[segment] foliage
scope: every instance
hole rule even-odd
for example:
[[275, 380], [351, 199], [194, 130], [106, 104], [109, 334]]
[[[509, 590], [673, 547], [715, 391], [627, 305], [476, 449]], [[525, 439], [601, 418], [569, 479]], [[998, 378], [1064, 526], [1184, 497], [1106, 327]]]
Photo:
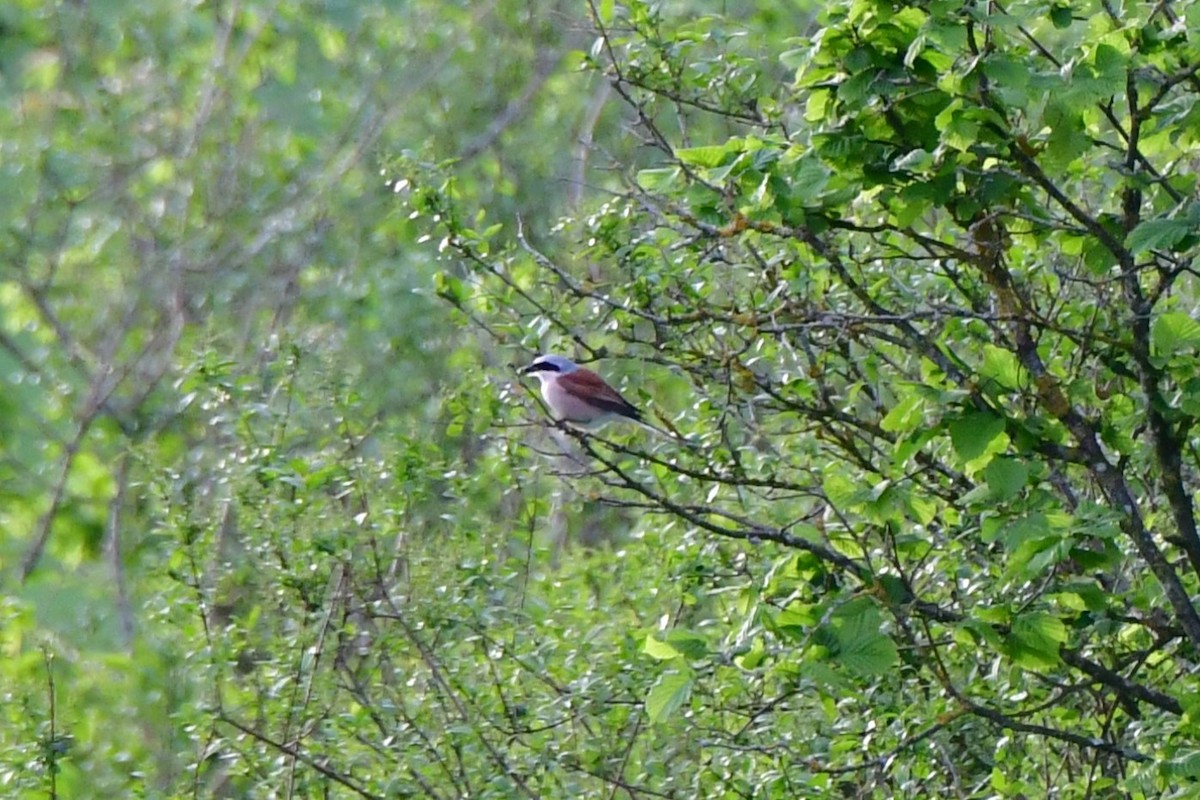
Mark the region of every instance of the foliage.
[[[408, 503], [430, 506], [451, 460], [469, 453], [470, 441], [441, 408], [440, 382], [461, 368], [472, 343], [451, 326], [427, 292], [433, 255], [414, 245], [422, 231], [394, 210], [391, 189], [378, 177], [382, 153], [410, 148], [436, 160], [462, 154], [460, 181], [478, 201], [540, 214], [567, 201], [568, 190], [537, 179], [577, 161], [570, 147], [543, 153], [525, 143], [565, 119], [582, 117], [587, 99], [545, 65], [530, 82], [530, 64], [559, 65], [577, 26], [527, 25], [536, 10], [514, 4], [419, 2], [177, 4], [164, 2], [42, 3], [21, 0], [0, 6], [0, 244], [7, 257], [0, 273], [0, 580], [4, 588], [0, 677], [6, 713], [0, 732], [0, 790], [7, 796], [192, 795], [205, 764], [232, 756], [204, 740], [217, 685], [204, 655], [207, 610], [171, 558], [262, 477], [228, 456], [245, 445], [266, 473], [303, 476], [314, 492], [338, 475], [350, 432], [378, 464], [415, 464], [403, 483]], [[228, 569], [214, 556], [197, 561], [208, 580]], [[327, 464], [304, 466], [324, 441], [332, 451]], [[474, 103], [481, 86], [501, 109]], [[418, 434], [428, 440], [422, 448], [395, 448]], [[274, 437], [288, 444], [279, 452], [259, 452]]]
[[[155, 3], [9, 4], [0, 9], [0, 240], [10, 257], [0, 276], [0, 521], [11, 534], [2, 540], [0, 785], [8, 796], [669, 797], [1188, 797], [1200, 763], [1194, 720], [1200, 548], [1194, 517], [1199, 328], [1195, 305], [1198, 13], [1194, 4], [895, 4], [854, 0], [809, 15], [791, 3], [255, 3], [178, 6]], [[593, 362], [670, 435], [557, 427], [508, 367], [547, 349]]]
[[[447, 258], [461, 270], [443, 296], [502, 343], [525, 351], [565, 350], [636, 386], [663, 425], [691, 437], [691, 448], [664, 440], [564, 431], [594, 474], [567, 476], [575, 492], [670, 523], [683, 542], [725, 540], [712, 558], [705, 596], [737, 596], [733, 607], [700, 606], [699, 623], [672, 618], [677, 637], [649, 637], [643, 651], [662, 666], [643, 696], [655, 743], [700, 737], [687, 769], [703, 796], [932, 796], [1186, 796], [1196, 758], [1191, 668], [1199, 641], [1200, 540], [1195, 521], [1197, 324], [1195, 303], [1198, 15], [1196, 5], [910, 4], [858, 1], [831, 7], [802, 38], [745, 38], [729, 18], [681, 19], [650, 3], [597, 4], [591, 64], [606, 73], [658, 161], [632, 173], [624, 190], [590, 215], [558, 225], [544, 253], [529, 240], [498, 253], [496, 231], [471, 220], [444, 176], [426, 174], [409, 203], [440, 225]], [[514, 411], [507, 447], [543, 461], [527, 429], [540, 418], [535, 403]], [[670, 791], [651, 774], [639, 773], [641, 792]], [[766, 50], [792, 73], [776, 82]]]

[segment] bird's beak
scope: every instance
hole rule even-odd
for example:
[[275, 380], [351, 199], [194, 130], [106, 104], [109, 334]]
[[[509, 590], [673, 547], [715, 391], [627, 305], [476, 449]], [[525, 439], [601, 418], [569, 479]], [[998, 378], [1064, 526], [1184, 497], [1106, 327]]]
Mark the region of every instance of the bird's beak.
[[531, 364], [524, 367], [519, 370], [519, 374], [523, 375], [527, 375], [535, 370], [535, 365]]

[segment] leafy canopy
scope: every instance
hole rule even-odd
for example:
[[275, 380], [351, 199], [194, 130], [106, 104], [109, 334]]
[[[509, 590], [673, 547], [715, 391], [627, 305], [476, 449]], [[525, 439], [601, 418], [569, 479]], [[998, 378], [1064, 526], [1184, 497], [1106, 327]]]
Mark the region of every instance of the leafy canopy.
[[[428, 173], [409, 199], [417, 213], [436, 213], [447, 261], [448, 301], [507, 349], [568, 351], [635, 385], [663, 424], [692, 438], [695, 448], [615, 434], [570, 436], [596, 473], [566, 476], [572, 490], [642, 514], [645, 528], [666, 523], [679, 547], [711, 549], [706, 596], [717, 599], [674, 617], [672, 636], [648, 636], [643, 652], [661, 666], [644, 699], [648, 722], [694, 736], [695, 792], [787, 796], [839, 787], [852, 796], [1182, 794], [1197, 758], [1189, 666], [1200, 643], [1200, 544], [1194, 506], [1197, 461], [1196, 178], [1200, 7], [1195, 4], [895, 3], [858, 0], [826, 8], [812, 24], [792, 18], [788, 39], [715, 15], [686, 20], [659, 4], [599, 4], [590, 65], [610, 79], [653, 163], [631, 164], [624, 186], [593, 212], [546, 232], [518, 230], [516, 247], [502, 250], [503, 234], [470, 221], [443, 177]], [[524, 424], [542, 418], [533, 403], [506, 413], [507, 441], [535, 470], [543, 458]]]
[[[55, 5], [24, 1], [0, 7], [0, 206], [9, 267], [0, 277], [0, 486], [4, 580], [0, 786], [14, 795], [447, 797], [1187, 796], [1200, 769], [1195, 720], [1200, 542], [1195, 523], [1200, 336], [1195, 300], [1198, 12], [1196, 3], [842, 3], [810, 15], [789, 2], [663, 3], [528, 4], [245, 3], [179, 10], [166, 2]], [[678, 440], [610, 429], [595, 435], [550, 428], [534, 393], [505, 368], [548, 349], [591, 362]], [[376, 151], [395, 153], [379, 181]]]

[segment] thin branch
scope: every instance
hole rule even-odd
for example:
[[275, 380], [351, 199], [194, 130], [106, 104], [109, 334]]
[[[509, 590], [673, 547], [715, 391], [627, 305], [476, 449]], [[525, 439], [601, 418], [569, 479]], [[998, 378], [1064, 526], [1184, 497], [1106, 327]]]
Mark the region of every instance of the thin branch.
[[288, 756], [302, 762], [317, 772], [361, 797], [371, 800], [384, 800], [384, 796], [369, 791], [352, 778], [329, 767], [312, 755], [298, 747], [285, 742], [277, 741], [265, 734], [234, 719], [221, 710], [215, 719]]
[[39, 520], [35, 535], [21, 560], [20, 577], [22, 583], [26, 582], [38, 564], [48, 543], [54, 522], [65, 499], [68, 480], [78, 454], [85, 438], [96, 418], [96, 409], [89, 413], [85, 413], [80, 421], [75, 435], [68, 444], [59, 462], [59, 471], [49, 506]]
[[1078, 650], [1062, 647], [1058, 653], [1063, 661], [1088, 675], [1098, 683], [1112, 689], [1124, 700], [1145, 702], [1169, 713], [1180, 716], [1184, 713], [1183, 705], [1173, 697], [1144, 685], [1133, 682], [1120, 674], [1084, 657]]

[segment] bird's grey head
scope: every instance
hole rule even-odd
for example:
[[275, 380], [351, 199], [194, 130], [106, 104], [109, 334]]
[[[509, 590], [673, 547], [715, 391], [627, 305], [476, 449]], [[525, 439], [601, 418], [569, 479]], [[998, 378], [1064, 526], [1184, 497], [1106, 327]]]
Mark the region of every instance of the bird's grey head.
[[555, 373], [566, 374], [578, 369], [578, 365], [569, 359], [562, 356], [551, 354], [540, 355], [528, 366], [521, 371], [525, 374], [534, 373]]

